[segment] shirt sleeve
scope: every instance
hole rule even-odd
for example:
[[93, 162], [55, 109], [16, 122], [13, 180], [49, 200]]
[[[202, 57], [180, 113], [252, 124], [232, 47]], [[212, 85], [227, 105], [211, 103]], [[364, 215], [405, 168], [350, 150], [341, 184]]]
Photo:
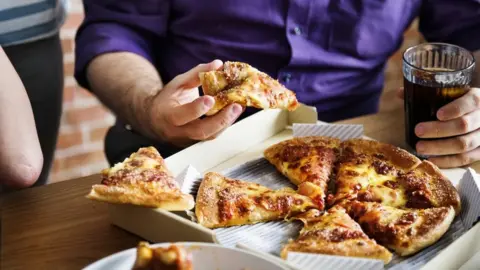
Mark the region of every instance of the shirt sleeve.
[[424, 0], [420, 12], [419, 28], [426, 39], [430, 42], [441, 42], [454, 44], [465, 48], [471, 51], [475, 51], [480, 49], [480, 1], [476, 0]]
[[75, 77], [77, 81], [82, 87], [89, 88], [85, 73], [87, 67], [91, 60], [97, 56], [105, 53], [114, 52], [130, 52], [139, 55], [152, 62], [154, 57], [153, 46], [154, 41], [165, 36], [166, 32], [169, 12], [169, 5], [167, 0], [116, 0], [112, 1], [108, 0], [84, 0], [85, 18], [78, 30], [76, 36], [75, 56], [76, 60], [75, 65]]

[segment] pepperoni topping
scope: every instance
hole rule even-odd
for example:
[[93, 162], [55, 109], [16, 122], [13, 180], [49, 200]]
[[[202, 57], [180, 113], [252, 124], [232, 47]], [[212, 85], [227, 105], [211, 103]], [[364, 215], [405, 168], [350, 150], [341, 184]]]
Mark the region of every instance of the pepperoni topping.
[[388, 180], [384, 182], [383, 181], [383, 185], [386, 187], [393, 189], [397, 189], [399, 186], [398, 182], [392, 180]]
[[364, 233], [360, 231], [354, 231], [341, 228], [335, 228], [332, 230], [319, 230], [309, 231], [299, 237], [298, 240], [302, 241], [311, 238], [320, 238], [325, 239], [332, 242], [342, 242], [351, 239], [365, 238], [366, 237]]
[[383, 161], [375, 160], [372, 164], [372, 165], [377, 173], [381, 175], [386, 175], [389, 173], [394, 171], [394, 168]]
[[409, 225], [415, 222], [416, 218], [417, 218], [417, 214], [414, 212], [410, 212], [403, 214], [400, 218], [396, 223], [396, 224], [401, 225]]

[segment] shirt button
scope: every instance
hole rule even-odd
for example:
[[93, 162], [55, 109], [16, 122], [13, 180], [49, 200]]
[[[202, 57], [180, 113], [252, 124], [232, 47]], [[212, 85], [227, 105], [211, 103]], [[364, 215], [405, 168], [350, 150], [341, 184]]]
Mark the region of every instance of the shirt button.
[[302, 33], [301, 28], [300, 30], [300, 26], [299, 28], [298, 26], [294, 28], [293, 31], [295, 34], [296, 35], [301, 35]]

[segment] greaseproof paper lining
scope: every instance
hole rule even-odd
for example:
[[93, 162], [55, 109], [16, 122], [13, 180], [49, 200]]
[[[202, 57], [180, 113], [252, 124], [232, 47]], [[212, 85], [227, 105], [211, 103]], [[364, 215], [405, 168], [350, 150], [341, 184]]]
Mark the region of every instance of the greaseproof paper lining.
[[303, 270], [331, 269], [344, 269], [367, 270], [380, 270], [384, 269], [384, 265], [383, 261], [370, 259], [359, 258], [343, 257], [341, 256], [323, 255], [322, 254], [320, 258], [318, 254], [313, 254], [294, 252], [289, 252], [288, 254], [287, 261], [296, 267]]
[[[412, 256], [406, 258], [394, 255], [393, 261], [384, 267], [387, 269], [416, 269], [425, 264], [447, 246], [472, 227], [480, 215], [480, 192], [476, 179], [476, 175], [472, 170], [468, 170], [460, 181], [458, 189], [462, 200], [462, 212], [454, 221], [445, 235], [433, 245]], [[279, 255], [282, 247], [291, 239], [295, 239], [302, 227], [301, 222], [270, 221], [271, 222], [225, 228], [214, 229], [217, 242], [222, 245], [229, 247], [235, 247], [238, 243], [259, 251]], [[281, 174], [267, 161], [263, 157], [259, 158], [221, 172], [219, 172], [228, 177], [258, 183], [273, 189], [288, 187], [295, 188], [293, 184]], [[296, 253], [288, 256], [288, 261], [293, 260], [292, 264], [301, 269], [309, 269], [307, 265], [333, 265], [339, 269], [360, 269], [356, 266], [365, 265], [366, 269], [384, 269], [378, 267], [378, 260], [302, 253]], [[327, 136], [336, 137], [342, 140], [363, 137], [363, 126], [359, 125], [302, 124], [293, 124], [293, 137], [314, 136]], [[183, 179], [182, 191], [187, 192], [195, 196], [202, 179], [200, 174], [193, 167], [189, 166], [182, 175]], [[193, 211], [186, 211], [193, 221], [196, 221]]]
[[358, 138], [362, 137], [364, 132], [363, 125], [357, 125], [335, 124], [328, 124], [324, 123], [320, 124], [302, 124], [294, 123], [292, 128], [293, 128], [293, 137], [318, 136], [326, 136], [339, 138], [341, 140], [345, 140], [354, 138]]

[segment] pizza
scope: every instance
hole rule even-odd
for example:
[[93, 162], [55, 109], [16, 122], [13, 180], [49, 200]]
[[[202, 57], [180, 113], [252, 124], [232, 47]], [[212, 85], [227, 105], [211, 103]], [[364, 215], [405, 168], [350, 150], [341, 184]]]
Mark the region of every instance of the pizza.
[[299, 186], [299, 193], [308, 196], [314, 200], [321, 211], [325, 208], [325, 200], [328, 188], [329, 178], [333, 170], [334, 164], [336, 162], [338, 149], [341, 140], [335, 138], [314, 136], [300, 137], [286, 140], [268, 147], [264, 152], [264, 157], [294, 184]]
[[[260, 184], [227, 177], [217, 172], [206, 172], [197, 191], [195, 202], [192, 195], [182, 193], [160, 154], [152, 147], [141, 148], [123, 162], [102, 171], [102, 183], [93, 186], [87, 198], [114, 203], [123, 203], [174, 210], [190, 210], [195, 206], [196, 222], [209, 229], [246, 225], [279, 220], [287, 221], [300, 220], [304, 225], [298, 237], [292, 239], [282, 248], [281, 255], [285, 259], [290, 251], [378, 259], [387, 264], [392, 260], [392, 252], [402, 256], [412, 255], [437, 242], [446, 232], [461, 209], [460, 195], [452, 184], [435, 165], [428, 161], [422, 161], [404, 150], [389, 144], [363, 139], [354, 139], [341, 142], [338, 138], [315, 136], [292, 138], [272, 145], [264, 149], [264, 158], [292, 183], [297, 186], [296, 190], [291, 188], [271, 189]], [[235, 78], [247, 78], [249, 73], [239, 68]], [[153, 258], [155, 252], [139, 246], [139, 250]], [[139, 255], [137, 265], [144, 265]], [[176, 252], [164, 251], [167, 257]], [[221, 92], [223, 88], [219, 87], [212, 90]]]
[[132, 154], [122, 162], [102, 171], [102, 183], [93, 185], [90, 192], [87, 196], [88, 199], [120, 204], [131, 204], [141, 206], [164, 209], [173, 211], [188, 210], [194, 208], [194, 200], [192, 195], [182, 193], [172, 174], [167, 168], [164, 160], [154, 147], [145, 147]]
[[336, 192], [329, 204], [334, 204], [346, 200], [352, 200], [378, 202], [388, 206], [404, 208], [422, 208], [446, 206], [452, 205], [458, 212], [460, 208], [460, 199], [456, 190], [448, 179], [444, 177], [438, 168], [429, 161], [421, 161], [416, 157], [406, 151], [394, 146], [380, 142], [362, 139], [353, 139], [341, 143], [341, 156], [336, 177]]
[[214, 228], [234, 226], [284, 219], [288, 217], [305, 211], [315, 207], [314, 202], [309, 198], [299, 194], [290, 188], [285, 188], [277, 190], [273, 190], [261, 185], [255, 183], [228, 178], [218, 173], [210, 172], [205, 174], [197, 193], [195, 212], [198, 223], [208, 228]]
[[214, 107], [207, 112], [206, 115], [213, 115], [229, 104], [236, 103], [246, 107], [253, 107], [261, 109], [268, 109], [272, 108], [279, 109], [285, 109], [291, 111], [295, 110], [299, 105], [295, 93], [284, 86], [264, 72], [262, 72], [248, 64], [240, 62], [232, 62], [228, 61], [224, 63], [222, 70], [218, 70], [200, 73], [199, 76], [204, 94], [213, 96], [215, 100]]
[[370, 140], [360, 139], [354, 139], [341, 142], [341, 155], [337, 169], [337, 173], [335, 183], [336, 192], [334, 196], [329, 198], [329, 203], [334, 204], [344, 200], [377, 201], [390, 206], [399, 207], [405, 206], [407, 200], [405, 190], [398, 185], [397, 178], [399, 174], [408, 171], [417, 166], [421, 161], [416, 157], [406, 151], [391, 145]]
[[305, 224], [297, 239], [291, 241], [282, 248], [281, 257], [286, 259], [289, 252], [295, 252], [316, 253], [329, 255], [358, 257], [382, 260], [386, 265], [392, 260], [392, 254], [388, 250], [371, 239], [363, 232], [361, 227], [347, 214], [344, 208], [336, 206], [322, 214], [319, 210], [313, 209], [294, 218], [302, 221]]
[[461, 206], [460, 197], [456, 189], [451, 182], [442, 173], [437, 166], [427, 160], [426, 160], [414, 169], [401, 175], [400, 176], [398, 181], [404, 189], [408, 199], [405, 207], [412, 208], [418, 208], [445, 207], [452, 206], [455, 210], [456, 214], [460, 214]]
[[150, 247], [147, 242], [142, 241], [137, 245], [136, 254], [136, 258], [132, 270], [193, 270], [191, 254], [184, 248], [180, 246], [172, 244], [168, 247], [164, 248], [160, 247], [154, 248]]
[[375, 202], [366, 202], [354, 201], [348, 205], [348, 211], [364, 230], [366, 234], [375, 239], [381, 244], [395, 251], [398, 255], [403, 256], [411, 255], [429, 246], [437, 241], [443, 236], [450, 226], [455, 216], [455, 211], [452, 206], [444, 207], [421, 209], [401, 209], [383, 205]]

